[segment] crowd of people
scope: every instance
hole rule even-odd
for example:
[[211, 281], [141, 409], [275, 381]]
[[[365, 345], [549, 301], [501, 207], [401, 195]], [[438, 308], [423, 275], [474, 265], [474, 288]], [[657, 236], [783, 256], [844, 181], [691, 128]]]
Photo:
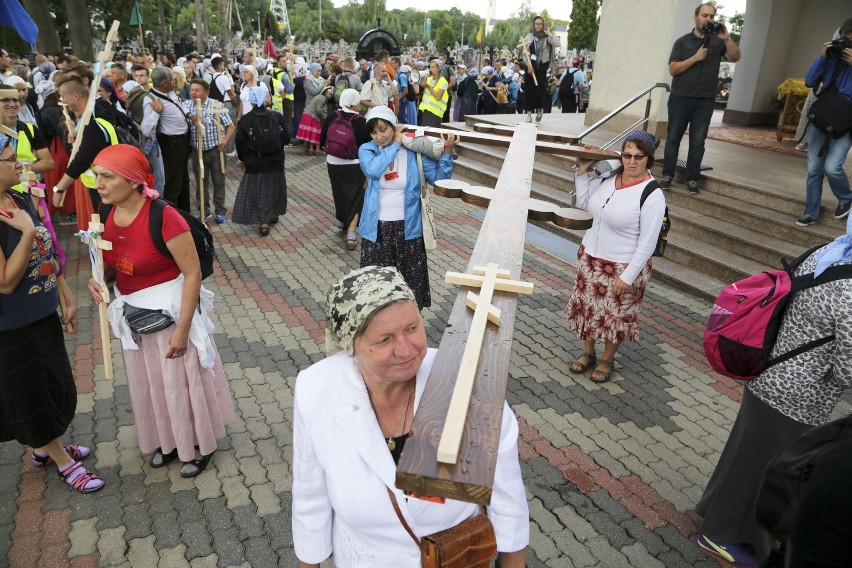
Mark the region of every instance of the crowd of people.
[[[336, 565], [409, 565], [412, 540], [455, 526], [481, 511], [477, 506], [450, 500], [440, 505], [397, 490], [392, 481], [436, 353], [427, 347], [421, 310], [431, 304], [422, 192], [427, 184], [452, 177], [457, 135], [426, 138], [406, 134], [407, 125], [435, 126], [476, 113], [519, 111], [537, 123], [558, 99], [564, 112], [581, 111], [589, 90], [581, 60], [557, 62], [558, 41], [536, 15], [522, 60], [454, 64], [441, 55], [428, 61], [406, 61], [382, 51], [372, 63], [331, 54], [321, 63], [284, 53], [273, 63], [248, 50], [237, 63], [220, 55], [150, 58], [119, 54], [106, 69], [93, 68], [65, 54], [37, 55], [32, 67], [0, 49], [0, 331], [0, 439], [29, 445], [35, 466], [55, 464], [63, 481], [81, 494], [100, 490], [105, 482], [82, 464], [92, 449], [61, 441], [76, 411], [76, 388], [61, 332], [77, 327], [77, 304], [63, 276], [64, 258], [52, 222], [73, 223], [86, 232], [91, 213], [101, 213], [104, 238], [115, 244], [102, 258], [117, 298], [109, 306], [109, 323], [121, 343], [139, 445], [155, 469], [180, 459], [182, 477], [195, 477], [206, 468], [235, 413], [228, 383], [212, 336], [212, 294], [203, 286], [204, 264], [192, 234], [201, 224], [228, 222], [225, 195], [226, 158], [237, 158], [243, 170], [231, 217], [236, 224], [255, 225], [263, 238], [287, 211], [285, 149], [300, 141], [309, 155], [325, 156], [339, 233], [349, 251], [361, 245], [360, 267], [333, 284], [326, 303], [328, 358], [300, 372], [296, 385], [294, 420], [293, 535], [300, 566], [316, 566], [333, 552]], [[708, 74], [698, 62], [741, 57], [727, 30], [707, 31], [716, 9], [704, 3], [695, 10], [695, 30], [675, 43], [669, 67], [676, 80], [669, 103], [671, 122], [660, 184], [651, 173], [660, 141], [646, 130], [624, 136], [618, 170], [611, 177], [591, 176], [593, 160], [579, 160], [575, 178], [577, 204], [594, 218], [579, 250], [577, 276], [564, 313], [584, 348], [568, 368], [600, 384], [612, 379], [619, 346], [638, 339], [639, 315], [666, 206], [665, 192], [672, 182], [670, 162], [689, 123], [688, 190], [697, 193], [693, 171], [701, 159], [706, 102], [687, 79]], [[789, 304], [776, 347], [780, 352], [833, 332], [834, 341], [761, 373], [748, 387], [729, 441], [696, 511], [704, 518], [697, 544], [703, 551], [739, 566], [757, 566], [779, 544], [754, 521], [754, 501], [764, 464], [804, 432], [826, 421], [844, 388], [852, 384], [848, 278], [797, 294]], [[518, 458], [518, 424], [510, 407], [504, 404], [494, 492], [489, 510], [502, 568], [523, 566], [529, 537], [528, 510]], [[829, 139], [817, 123], [808, 145], [820, 154], [808, 159], [810, 208], [812, 177], [835, 179], [833, 160], [848, 152], [850, 135]], [[852, 47], [826, 63], [827, 43], [807, 74], [809, 83], [827, 82], [848, 99]], [[796, 274], [818, 273], [852, 261], [852, 221], [845, 235], [804, 259]], [[48, 191], [44, 201], [29, 197], [21, 183], [22, 162], [43, 179]], [[96, 304], [104, 301], [103, 281], [92, 277], [87, 286]], [[848, 183], [834, 192], [841, 201], [837, 216], [849, 210]], [[852, 19], [837, 31], [852, 43]], [[190, 167], [195, 177], [195, 193], [190, 193]], [[366, 503], [386, 502], [379, 512]]]

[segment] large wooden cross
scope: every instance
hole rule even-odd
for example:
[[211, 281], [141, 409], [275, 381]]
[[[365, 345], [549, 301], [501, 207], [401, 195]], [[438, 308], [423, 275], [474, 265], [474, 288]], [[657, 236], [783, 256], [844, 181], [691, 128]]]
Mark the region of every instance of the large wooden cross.
[[[226, 108], [220, 103], [218, 107], [216, 106], [203, 112], [214, 115], [214, 120], [217, 130], [217, 142], [222, 142], [225, 137], [223, 120], [222, 116], [229, 113], [228, 109]], [[221, 173], [226, 173], [226, 163], [224, 150], [219, 150], [220, 163]]]
[[92, 269], [92, 276], [98, 283], [101, 289], [102, 300], [98, 305], [102, 352], [106, 379], [113, 379], [112, 358], [110, 344], [110, 334], [107, 313], [107, 306], [110, 301], [109, 290], [104, 278], [103, 250], [112, 250], [112, 243], [102, 238], [104, 227], [100, 220], [99, 214], [95, 213], [91, 216], [88, 230], [78, 234], [82, 242], [87, 245]]
[[[465, 198], [489, 207], [465, 274], [450, 273], [449, 280], [462, 285], [451, 311], [445, 331], [397, 470], [396, 487], [419, 494], [449, 498], [486, 505], [490, 502], [498, 451], [517, 301], [516, 292], [529, 292], [529, 286], [520, 281], [527, 219], [550, 220], [566, 228], [581, 229], [591, 227], [591, 215], [583, 211], [564, 208], [529, 198], [535, 151], [600, 160], [616, 157], [615, 153], [562, 143], [537, 141], [536, 125], [519, 124], [511, 137], [429, 128], [424, 129], [427, 135], [454, 132], [464, 141], [509, 147], [495, 189], [475, 188], [450, 180], [440, 183], [436, 193]], [[473, 294], [473, 287], [480, 288], [479, 295]], [[485, 325], [486, 319], [498, 325]], [[473, 394], [464, 392], [470, 387]], [[456, 453], [456, 439], [460, 440]]]

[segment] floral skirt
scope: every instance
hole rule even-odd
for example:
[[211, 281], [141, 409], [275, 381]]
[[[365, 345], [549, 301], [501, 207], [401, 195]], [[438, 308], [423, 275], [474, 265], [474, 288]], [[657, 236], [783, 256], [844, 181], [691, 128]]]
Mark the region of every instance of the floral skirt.
[[581, 246], [578, 251], [578, 266], [575, 284], [568, 303], [564, 311], [569, 320], [569, 327], [582, 340], [594, 340], [601, 339], [618, 344], [628, 341], [637, 341], [639, 326], [639, 313], [646, 286], [652, 272], [652, 262], [650, 258], [634, 281], [632, 291], [619, 295], [614, 294], [614, 285], [617, 278], [627, 268], [628, 264], [592, 257], [585, 252], [585, 247]]

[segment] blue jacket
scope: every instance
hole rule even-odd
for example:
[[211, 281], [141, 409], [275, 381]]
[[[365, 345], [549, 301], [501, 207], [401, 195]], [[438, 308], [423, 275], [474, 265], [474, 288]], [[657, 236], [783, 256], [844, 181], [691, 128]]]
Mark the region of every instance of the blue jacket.
[[[379, 206], [379, 180], [393, 161], [401, 146], [395, 141], [383, 149], [373, 140], [360, 146], [358, 153], [361, 168], [368, 180], [359, 225], [359, 232], [362, 238], [373, 242], [377, 241]], [[422, 237], [422, 224], [420, 202], [420, 181], [416, 153], [408, 151], [406, 186], [404, 197], [404, 223], [406, 240]], [[451, 154], [443, 154], [438, 163], [426, 155], [422, 157], [424, 176], [427, 182], [432, 183], [440, 179], [449, 179], [452, 175], [453, 164]]]
[[824, 60], [820, 54], [815, 60], [806, 75], [805, 82], [808, 87], [814, 87], [822, 80], [826, 85], [830, 80], [836, 83], [839, 92], [847, 99], [852, 101], [852, 70], [848, 64], [840, 58], [829, 60]]

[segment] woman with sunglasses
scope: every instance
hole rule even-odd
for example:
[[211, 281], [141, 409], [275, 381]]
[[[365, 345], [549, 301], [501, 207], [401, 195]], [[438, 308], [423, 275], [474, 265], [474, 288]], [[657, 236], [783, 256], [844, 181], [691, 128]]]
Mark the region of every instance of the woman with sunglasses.
[[[63, 445], [61, 439], [75, 415], [77, 399], [76, 387], [62, 332], [63, 324], [70, 323], [73, 329], [77, 328], [76, 301], [65, 281], [57, 278], [59, 268], [51, 235], [36, 213], [29, 197], [11, 189], [19, 180], [22, 167], [10, 138], [0, 133], [0, 302], [0, 428], [0, 443], [14, 440], [32, 448], [32, 464], [43, 467], [56, 463], [61, 479], [77, 492], [88, 493], [101, 489], [105, 483], [95, 474], [87, 470], [80, 461], [92, 454], [89, 448], [76, 444]], [[67, 306], [64, 319], [57, 316], [60, 293]]]
[[[654, 162], [654, 152], [661, 142], [646, 131], [633, 131], [626, 136], [622, 146], [621, 171], [608, 179], [599, 178], [592, 180], [589, 173], [594, 160], [580, 160], [575, 179], [576, 205], [593, 215], [593, 225], [586, 233], [578, 252], [578, 266], [575, 284], [565, 312], [569, 319], [569, 326], [584, 343], [584, 351], [570, 366], [571, 372], [580, 374], [593, 367], [591, 380], [598, 383], [608, 382], [614, 370], [614, 358], [619, 347], [624, 341], [637, 341], [639, 326], [639, 310], [652, 267], [651, 259], [660, 230], [666, 206], [662, 190], [653, 191], [640, 206], [640, 201], [645, 187], [654, 179], [650, 172]], [[604, 340], [604, 350], [599, 360], [596, 355], [595, 344], [597, 340]]]

